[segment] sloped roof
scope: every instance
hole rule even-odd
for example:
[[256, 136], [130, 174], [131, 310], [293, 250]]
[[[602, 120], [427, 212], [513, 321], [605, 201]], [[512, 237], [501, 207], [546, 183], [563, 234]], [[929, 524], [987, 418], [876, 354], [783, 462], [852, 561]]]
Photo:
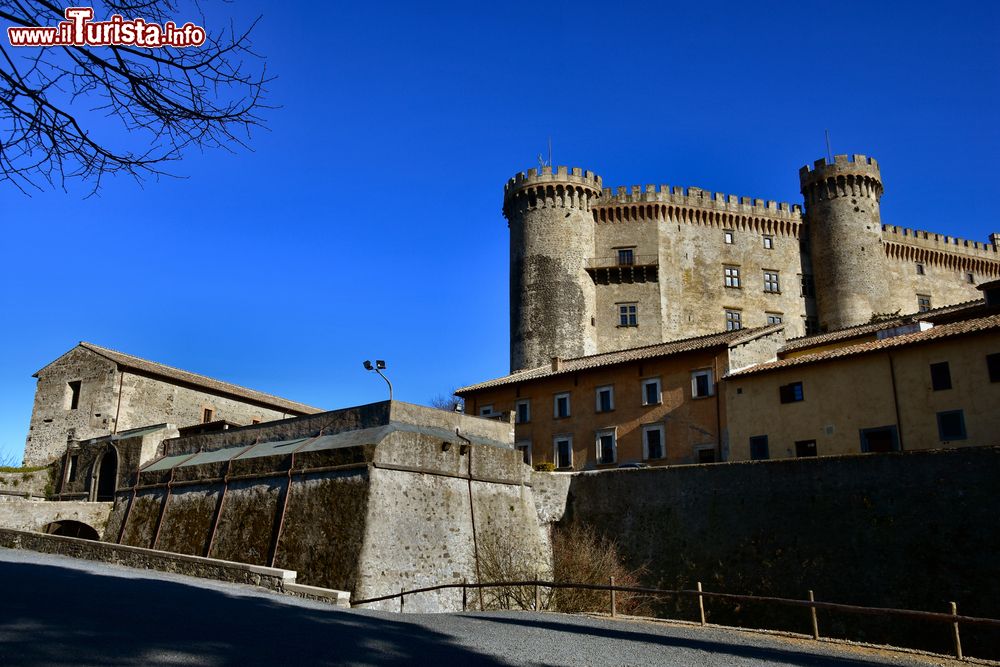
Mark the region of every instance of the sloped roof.
[[973, 309], [985, 304], [984, 298], [947, 306], [939, 307], [923, 312], [911, 313], [886, 320], [839, 329], [825, 333], [791, 339], [779, 350], [779, 354], [828, 344], [843, 340], [877, 334], [878, 331], [894, 328], [920, 320], [933, 321], [934, 317], [949, 315], [967, 309]]
[[[186, 371], [86, 342], [81, 341], [78, 346], [112, 361], [121, 368], [137, 371], [176, 382], [195, 386], [214, 393], [223, 394], [295, 414], [315, 414], [324, 410], [272, 395]], [[34, 374], [35, 378], [44, 368]]]
[[1000, 331], [1000, 313], [992, 315], [936, 325], [928, 330], [872, 341], [865, 342], [825, 351], [761, 364], [727, 374], [726, 378], [738, 378], [774, 370], [866, 354], [896, 348], [925, 343], [937, 340], [991, 331]]
[[777, 324], [764, 327], [731, 331], [593, 355], [563, 359], [559, 370], [553, 370], [551, 363], [534, 368], [521, 370], [506, 376], [463, 387], [455, 391], [456, 396], [485, 389], [571, 373], [635, 361], [669, 356], [694, 351], [718, 347], [738, 345], [781, 330], [783, 325]]

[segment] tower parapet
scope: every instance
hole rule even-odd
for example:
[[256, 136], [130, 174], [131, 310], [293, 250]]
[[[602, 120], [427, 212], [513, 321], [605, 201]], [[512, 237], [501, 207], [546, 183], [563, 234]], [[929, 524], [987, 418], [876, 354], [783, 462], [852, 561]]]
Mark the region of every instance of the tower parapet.
[[554, 357], [567, 358], [592, 354], [597, 351], [596, 332], [593, 322], [596, 304], [594, 285], [586, 272], [586, 263], [594, 249], [594, 227], [591, 207], [601, 195], [601, 178], [592, 172], [577, 168], [558, 166], [533, 169], [518, 174], [505, 185], [503, 211], [510, 228], [510, 291], [511, 371], [543, 365]]
[[822, 159], [815, 161], [813, 168], [804, 165], [799, 171], [801, 191], [805, 198], [806, 220], [816, 291], [818, 317], [822, 328], [835, 329], [868, 322], [874, 314], [892, 310], [884, 283], [888, 266], [883, 244], [879, 205], [883, 190], [879, 166], [875, 159], [856, 154], [852, 156], [837, 155], [832, 162]]

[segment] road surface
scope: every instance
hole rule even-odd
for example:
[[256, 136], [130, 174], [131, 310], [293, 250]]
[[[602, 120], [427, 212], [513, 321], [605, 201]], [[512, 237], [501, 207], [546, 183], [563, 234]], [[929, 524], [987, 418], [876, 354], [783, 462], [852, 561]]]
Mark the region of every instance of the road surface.
[[0, 549], [0, 665], [321, 665], [431, 664], [455, 667], [462, 665], [667, 665], [735, 667], [785, 666], [858, 667], [871, 664], [917, 666], [953, 664], [948, 660], [789, 639], [769, 635], [663, 623], [626, 621], [546, 613], [405, 614], [337, 609], [325, 604], [283, 596], [253, 588], [16, 550]]

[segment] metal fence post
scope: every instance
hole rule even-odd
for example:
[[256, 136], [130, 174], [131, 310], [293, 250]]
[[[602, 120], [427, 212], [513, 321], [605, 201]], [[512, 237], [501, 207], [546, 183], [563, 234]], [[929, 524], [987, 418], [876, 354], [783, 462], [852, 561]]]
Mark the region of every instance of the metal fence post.
[[400, 613], [403, 613], [404, 609], [405, 599], [405, 589], [401, 587], [400, 600]]
[[610, 591], [611, 613], [611, 617], [616, 617], [617, 613], [616, 608], [616, 592], [614, 589], [615, 584], [615, 580], [614, 576], [610, 576], [610, 585], [612, 588]]
[[535, 612], [540, 611], [540, 592], [538, 583], [540, 575], [537, 573], [535, 574], [534, 595], [534, 608]]
[[[813, 639], [817, 641], [820, 637], [818, 627], [817, 611], [814, 605], [810, 604], [810, 609], [812, 629]], [[815, 601], [813, 590], [808, 590], [808, 597], [811, 603]]]
[[[959, 629], [959, 624], [956, 619], [953, 623], [953, 630], [954, 648], [956, 656], [959, 660], [963, 659], [963, 655]], [[951, 602], [950, 605], [951, 615], [957, 617], [957, 602]]]
[[463, 612], [467, 611], [467, 578], [463, 578], [462, 587], [462, 610]]
[[[705, 627], [706, 624], [706, 618], [705, 613], [703, 596], [699, 594], [698, 599], [699, 608], [700, 616], [700, 624]], [[697, 589], [700, 594], [702, 591], [702, 584], [699, 580], [697, 583]]]

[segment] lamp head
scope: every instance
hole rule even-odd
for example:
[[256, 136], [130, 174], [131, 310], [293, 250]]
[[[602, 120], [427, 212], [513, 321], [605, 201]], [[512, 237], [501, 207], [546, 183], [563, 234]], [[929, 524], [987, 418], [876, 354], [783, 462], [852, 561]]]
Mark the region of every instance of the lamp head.
[[386, 364], [384, 360], [376, 360], [376, 368], [380, 370], [382, 370], [386, 368]]
[[373, 370], [373, 367], [370, 360], [365, 360], [363, 363], [365, 369], [369, 371]]

